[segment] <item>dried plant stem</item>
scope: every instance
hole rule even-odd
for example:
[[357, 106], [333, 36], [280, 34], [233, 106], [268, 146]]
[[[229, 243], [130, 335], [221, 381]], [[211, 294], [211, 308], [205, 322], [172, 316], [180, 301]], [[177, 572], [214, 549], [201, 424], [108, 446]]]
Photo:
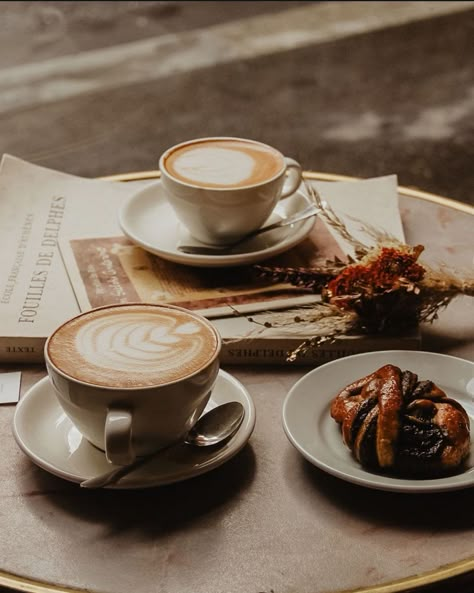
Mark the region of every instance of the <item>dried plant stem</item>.
[[291, 268], [255, 266], [255, 270], [260, 277], [275, 283], [288, 283], [320, 295], [322, 300], [302, 307], [270, 312], [246, 319], [257, 328], [246, 335], [244, 339], [251, 339], [271, 329], [283, 334], [302, 337], [302, 342], [287, 358], [292, 361], [325, 343], [331, 343], [344, 336], [361, 334], [372, 335], [387, 333], [394, 334], [415, 327], [421, 322], [431, 322], [438, 318], [439, 313], [458, 295], [474, 296], [474, 279], [463, 274], [455, 275], [444, 266], [434, 269], [418, 260], [424, 249], [422, 245], [409, 246], [384, 231], [361, 222], [362, 228], [375, 242], [375, 246], [369, 247], [352, 236], [344, 223], [322, 199], [313, 185], [304, 181], [309, 198], [322, 210], [321, 216], [335, 231], [353, 247], [356, 259], [348, 257], [349, 263], [336, 259], [312, 268]]
[[336, 230], [340, 237], [348, 241], [353, 246], [355, 254], [359, 259], [368, 253], [370, 249], [368, 246], [357, 240], [350, 234], [346, 226], [336, 214], [329, 204], [324, 202], [315, 187], [304, 179], [304, 186], [310, 197], [317, 205], [322, 210], [321, 215], [327, 223]]

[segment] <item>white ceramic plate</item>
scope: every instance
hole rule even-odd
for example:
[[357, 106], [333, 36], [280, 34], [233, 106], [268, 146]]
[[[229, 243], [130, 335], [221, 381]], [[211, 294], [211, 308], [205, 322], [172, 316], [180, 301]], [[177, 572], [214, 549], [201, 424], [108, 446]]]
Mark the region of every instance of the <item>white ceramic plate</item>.
[[[305, 458], [319, 468], [341, 479], [366, 487], [383, 490], [416, 493], [449, 491], [474, 486], [474, 437], [473, 433], [474, 419], [474, 363], [451, 356], [427, 352], [394, 350], [366, 353], [343, 358], [318, 367], [301, 378], [288, 393], [283, 406], [283, 427], [290, 441]], [[347, 384], [372, 372], [386, 364], [394, 364], [404, 370], [410, 370], [418, 374], [419, 379], [431, 379], [451, 397], [459, 401], [467, 411], [470, 418], [472, 443], [470, 456], [465, 471], [456, 475], [434, 479], [404, 479], [370, 472], [362, 467], [352, 456], [350, 450], [343, 444], [339, 425], [330, 417], [330, 404], [335, 395]]]
[[[169, 261], [199, 267], [224, 267], [244, 265], [258, 262], [286, 251], [295, 246], [308, 236], [315, 222], [315, 217], [262, 234], [239, 245], [233, 253], [224, 255], [198, 255], [181, 253], [177, 248], [179, 244], [201, 245], [198, 241], [191, 237], [185, 228], [177, 219], [163, 192], [161, 182], [157, 181], [136, 192], [122, 207], [119, 213], [119, 223], [123, 232], [130, 240], [144, 249]], [[303, 194], [298, 192], [279, 202], [274, 212], [265, 224], [272, 223], [301, 211], [309, 204]]]
[[[17, 405], [14, 416], [13, 431], [16, 441], [25, 454], [40, 467], [55, 475], [67, 480], [79, 483], [84, 480], [111, 470], [115, 467], [108, 463], [103, 452], [91, 445], [73, 425], [60, 406], [48, 378], [46, 376], [28, 390]], [[108, 488], [125, 489], [144, 488], [164, 485], [191, 478], [209, 471], [221, 465], [239, 452], [247, 442], [252, 433], [255, 423], [255, 407], [249, 394], [242, 384], [230, 374], [221, 370], [211, 397], [205, 412], [218, 405], [231, 401], [240, 401], [245, 409], [245, 416], [242, 424], [237, 432], [228, 442], [217, 448], [200, 448], [179, 444], [168, 449], [145, 465]]]

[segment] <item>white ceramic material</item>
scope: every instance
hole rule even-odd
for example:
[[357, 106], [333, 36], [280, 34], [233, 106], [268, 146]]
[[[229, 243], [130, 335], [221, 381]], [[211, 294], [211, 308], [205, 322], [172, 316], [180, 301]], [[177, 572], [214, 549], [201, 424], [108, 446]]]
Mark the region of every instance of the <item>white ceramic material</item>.
[[[13, 434], [20, 448], [32, 461], [45, 470], [66, 480], [78, 483], [110, 470], [112, 466], [107, 461], [103, 452], [89, 443], [71, 422], [59, 404], [48, 377], [45, 377], [28, 390], [21, 399], [15, 410], [13, 425]], [[255, 409], [253, 401], [245, 387], [229, 373], [220, 370], [214, 390], [204, 412], [224, 403], [232, 401], [240, 401], [245, 409], [245, 416], [242, 424], [232, 439], [216, 448], [211, 447], [205, 448], [192, 447], [181, 443], [164, 450], [148, 463], [125, 477], [117, 484], [111, 485], [106, 488], [125, 489], [145, 488], [168, 484], [191, 478], [209, 471], [221, 465], [239, 452], [247, 442], [251, 435], [255, 424]]]
[[427, 352], [411, 351], [380, 351], [351, 356], [328, 363], [313, 370], [300, 379], [288, 393], [283, 406], [283, 427], [290, 441], [307, 460], [321, 469], [341, 479], [366, 487], [383, 490], [413, 493], [449, 491], [474, 486], [474, 437], [466, 470], [456, 475], [434, 479], [404, 479], [370, 472], [362, 467], [352, 456], [350, 450], [343, 444], [339, 426], [330, 416], [330, 405], [333, 398], [345, 385], [368, 374], [386, 364], [393, 364], [403, 369], [418, 373], [419, 379], [431, 379], [452, 398], [458, 400], [467, 411], [471, 421], [471, 436], [474, 428], [474, 363], [451, 356]]
[[[52, 362], [48, 352], [48, 345], [54, 333], [47, 340], [44, 351], [47, 371], [61, 406], [81, 433], [93, 444], [106, 452], [107, 459], [113, 464], [128, 465], [137, 457], [149, 454], [178, 440], [189, 431], [206, 406], [218, 374], [221, 339], [213, 325], [203, 317], [182, 308], [168, 305], [159, 305], [160, 312], [165, 308], [182, 312], [190, 319], [197, 318], [207, 326], [216, 339], [216, 349], [203, 367], [178, 379], [146, 387], [119, 387], [95, 385], [72, 377], [65, 373]], [[106, 313], [112, 309], [125, 308], [129, 305], [112, 305], [98, 308]], [[138, 343], [138, 349], [147, 348], [148, 344]], [[84, 316], [87, 312], [73, 318]]]
[[193, 237], [205, 243], [220, 245], [234, 242], [261, 226], [269, 217], [279, 200], [293, 194], [302, 182], [302, 168], [295, 160], [284, 156], [274, 148], [267, 147], [281, 156], [282, 167], [276, 176], [257, 184], [239, 187], [202, 187], [173, 177], [166, 168], [165, 163], [167, 156], [181, 146], [217, 140], [239, 140], [259, 146], [267, 146], [261, 143], [245, 139], [221, 137], [222, 138], [203, 138], [181, 143], [170, 148], [162, 154], [159, 160], [159, 168], [164, 191], [179, 220], [185, 225]]
[[[316, 217], [265, 233], [242, 243], [230, 254], [203, 255], [185, 254], [178, 250], [178, 244], [201, 245], [201, 243], [192, 238], [187, 230], [178, 220], [175, 213], [165, 197], [161, 181], [157, 181], [141, 189], [126, 202], [119, 211], [119, 223], [123, 232], [131, 241], [144, 249], [169, 261], [197, 267], [226, 267], [252, 264], [280, 254], [295, 246], [307, 237], [313, 228]], [[308, 200], [302, 193], [297, 192], [290, 197], [278, 203], [268, 222], [275, 222], [298, 213], [308, 206]]]

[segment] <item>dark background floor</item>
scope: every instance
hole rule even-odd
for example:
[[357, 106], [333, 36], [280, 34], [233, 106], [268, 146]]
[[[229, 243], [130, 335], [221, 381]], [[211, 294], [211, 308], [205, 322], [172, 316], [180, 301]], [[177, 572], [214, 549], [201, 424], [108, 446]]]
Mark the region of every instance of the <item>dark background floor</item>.
[[[269, 142], [310, 170], [366, 177], [397, 173], [400, 185], [415, 187], [473, 204], [474, 174], [474, 2], [428, 2], [0, 2], [0, 154], [5, 152], [45, 166], [89, 177], [156, 168], [159, 154], [168, 146], [190, 138], [215, 135], [243, 136]], [[156, 39], [166, 42], [151, 51], [141, 50], [131, 59], [127, 51], [139, 41]], [[397, 23], [399, 6], [409, 15]], [[108, 62], [108, 50], [121, 50]]]

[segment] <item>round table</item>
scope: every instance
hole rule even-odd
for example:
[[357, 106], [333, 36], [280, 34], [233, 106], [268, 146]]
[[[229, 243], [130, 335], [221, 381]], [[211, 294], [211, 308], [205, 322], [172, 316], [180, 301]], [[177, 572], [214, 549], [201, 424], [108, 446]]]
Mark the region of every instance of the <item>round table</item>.
[[[111, 593], [162, 591], [168, 593], [334, 593], [348, 592], [393, 593], [429, 586], [429, 592], [466, 593], [473, 586], [474, 548], [472, 489], [444, 493], [411, 495], [365, 489], [330, 476], [306, 462], [287, 440], [281, 426], [281, 405], [289, 389], [310, 369], [298, 367], [258, 367], [224, 367], [242, 382], [253, 397], [258, 415], [255, 430], [244, 450], [220, 468], [188, 481], [144, 491], [87, 491], [51, 475], [35, 466], [18, 448], [10, 432], [14, 406], [0, 406], [0, 440], [2, 452], [0, 464], [0, 586], [31, 592], [84, 591]], [[474, 210], [469, 206], [415, 189], [399, 187], [400, 209], [408, 244], [424, 244], [427, 258], [444, 261], [451, 268], [472, 266], [472, 226]], [[434, 324], [422, 327], [422, 349], [474, 360], [473, 300], [461, 296], [451, 303]], [[22, 393], [46, 374], [44, 367], [3, 366], [3, 370], [22, 370]], [[156, 170], [105, 178], [129, 183], [157, 178]], [[307, 179], [334, 181], [353, 179], [336, 175], [306, 172]]]

